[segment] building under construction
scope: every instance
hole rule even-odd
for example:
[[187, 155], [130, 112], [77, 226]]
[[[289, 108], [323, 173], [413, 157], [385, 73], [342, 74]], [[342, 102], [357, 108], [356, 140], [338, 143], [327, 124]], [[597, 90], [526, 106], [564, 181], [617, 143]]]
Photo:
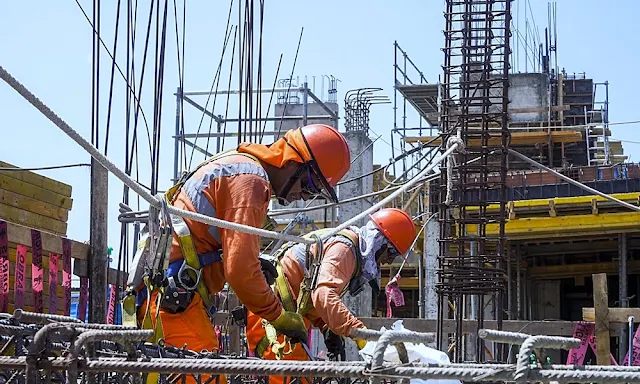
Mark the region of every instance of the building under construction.
[[[312, 329], [308, 352], [311, 362], [257, 360], [247, 346], [243, 305], [228, 286], [213, 298], [217, 312], [211, 316], [220, 344], [219, 351], [194, 351], [160, 342], [155, 332], [122, 326], [126, 311], [120, 304], [143, 225], [167, 214], [168, 208], [153, 197], [158, 191], [157, 171], [149, 189], [133, 179], [130, 163], [122, 172], [99, 151], [99, 140], [86, 141], [0, 66], [0, 77], [92, 155], [91, 238], [88, 244], [66, 238], [67, 219], [72, 205], [71, 186], [0, 161], [0, 311], [0, 336], [6, 356], [0, 358], [0, 376], [11, 382], [152, 382], [176, 382], [188, 377], [202, 383], [214, 380], [202, 374], [224, 375], [233, 382], [268, 383], [268, 375], [283, 375], [300, 382], [401, 382], [407, 378], [494, 382], [499, 381], [640, 382], [640, 367], [617, 369], [611, 365], [635, 365], [640, 346], [632, 339], [637, 311], [638, 282], [634, 253], [640, 246], [640, 166], [626, 162], [621, 142], [610, 140], [609, 82], [565, 69], [557, 60], [556, 5], [551, 3], [543, 41], [535, 44], [517, 38], [513, 20], [513, 0], [449, 0], [445, 1], [442, 73], [424, 74], [397, 41], [394, 45], [394, 94], [392, 99], [376, 86], [341, 92], [335, 76], [282, 77], [270, 88], [254, 87], [252, 73], [235, 88], [193, 91], [177, 86], [172, 183], [202, 160], [244, 142], [271, 142], [293, 128], [319, 122], [338, 127], [350, 145], [351, 169], [338, 184], [339, 204], [320, 198], [283, 206], [272, 201], [262, 234], [262, 255], [270, 255], [287, 241], [321, 228], [366, 224], [366, 213], [381, 207], [400, 207], [413, 218], [419, 235], [409, 254], [382, 268], [382, 290], [343, 296], [344, 303], [369, 329], [355, 335], [389, 347], [376, 349], [368, 359], [348, 340], [342, 363], [327, 357], [322, 332]], [[118, 218], [123, 229], [116, 267], [106, 242], [107, 170], [150, 203], [149, 210], [134, 211], [124, 197]], [[394, 126], [390, 128], [393, 159], [387, 164], [374, 164], [374, 147], [378, 139], [371, 135], [371, 108], [386, 108], [393, 104]], [[237, 9], [245, 13], [245, 29], [232, 40], [246, 39], [239, 71], [252, 72], [254, 3], [248, 1]], [[423, 343], [443, 353], [439, 362], [421, 359], [414, 344]], [[514, 52], [523, 46], [534, 65], [517, 71]], [[407, 331], [393, 333], [387, 331], [400, 318]], [[407, 112], [417, 115], [418, 127], [407, 124]], [[153, 156], [159, 156], [159, 136], [153, 136]], [[397, 361], [385, 360], [389, 350], [396, 351]], [[199, 127], [184, 123], [200, 116]], [[209, 128], [200, 132], [206, 117]], [[238, 110], [229, 112], [230, 101]]]

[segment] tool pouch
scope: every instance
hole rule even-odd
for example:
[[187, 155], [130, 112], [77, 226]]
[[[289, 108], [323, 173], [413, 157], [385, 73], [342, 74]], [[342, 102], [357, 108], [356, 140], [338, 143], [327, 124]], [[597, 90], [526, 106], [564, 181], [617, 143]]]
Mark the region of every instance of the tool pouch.
[[247, 310], [245, 306], [241, 305], [231, 310], [231, 315], [233, 320], [235, 324], [241, 327], [246, 327], [247, 323]]
[[160, 305], [162, 309], [172, 314], [182, 313], [188, 308], [193, 298], [194, 293], [180, 287], [177, 287], [172, 277], [169, 277], [169, 286], [165, 288], [165, 291]]

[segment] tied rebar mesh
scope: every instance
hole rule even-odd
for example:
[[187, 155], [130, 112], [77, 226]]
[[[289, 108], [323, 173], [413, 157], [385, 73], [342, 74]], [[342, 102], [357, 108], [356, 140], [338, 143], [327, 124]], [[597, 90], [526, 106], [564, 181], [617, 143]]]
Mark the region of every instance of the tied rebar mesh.
[[[463, 361], [463, 318], [476, 320], [477, 326], [473, 333], [482, 328], [488, 304], [493, 301], [495, 308], [493, 314], [500, 329], [503, 321], [503, 296], [506, 289], [506, 261], [504, 241], [505, 184], [509, 134], [507, 123], [509, 57], [510, 11], [511, 0], [447, 0], [445, 15], [444, 77], [441, 84], [440, 107], [441, 149], [445, 150], [458, 137], [464, 142], [466, 151], [456, 156], [454, 164], [441, 165], [439, 216], [441, 225], [439, 261], [439, 281], [436, 287], [438, 295], [438, 345], [441, 350], [447, 350], [443, 328], [445, 319], [453, 317], [456, 323], [456, 331], [453, 336], [453, 362]], [[483, 362], [485, 348], [481, 337], [475, 340], [475, 356], [468, 352], [466, 358]], [[488, 204], [500, 204], [500, 216], [489, 220], [485, 212]], [[499, 189], [498, 201], [488, 201], [488, 188]], [[497, 352], [497, 359], [502, 360], [504, 349]], [[489, 175], [495, 176], [489, 183]]]

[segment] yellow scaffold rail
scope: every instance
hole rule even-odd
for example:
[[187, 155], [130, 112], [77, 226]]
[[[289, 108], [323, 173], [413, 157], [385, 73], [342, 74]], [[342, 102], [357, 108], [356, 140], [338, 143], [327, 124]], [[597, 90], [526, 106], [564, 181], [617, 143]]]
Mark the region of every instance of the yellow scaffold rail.
[[[505, 225], [505, 233], [509, 240], [529, 240], [539, 238], [568, 238], [587, 234], [592, 235], [615, 234], [623, 232], [637, 231], [640, 226], [640, 212], [621, 212], [592, 215], [574, 215], [551, 217], [543, 217], [525, 218], [508, 220]], [[499, 225], [495, 223], [488, 223], [486, 227], [486, 235], [491, 236], [499, 236]], [[477, 225], [466, 225], [468, 233], [477, 233]]]

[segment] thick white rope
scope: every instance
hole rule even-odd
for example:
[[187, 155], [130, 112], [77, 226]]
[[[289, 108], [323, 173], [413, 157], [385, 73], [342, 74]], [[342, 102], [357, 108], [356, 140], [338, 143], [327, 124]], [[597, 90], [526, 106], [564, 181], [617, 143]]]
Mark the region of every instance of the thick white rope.
[[334, 235], [340, 231], [348, 227], [357, 221], [369, 215], [381, 207], [394, 200], [399, 195], [407, 190], [420, 181], [437, 165], [444, 160], [451, 156], [456, 149], [461, 148], [461, 142], [455, 142], [446, 150], [438, 160], [432, 163], [424, 169], [412, 179], [388, 196], [376, 204], [352, 218], [348, 220], [325, 235], [320, 239], [324, 240]]
[[[452, 155], [447, 158], [447, 180], [446, 196], [444, 204], [448, 206], [452, 203], [453, 195], [452, 197], [454, 184], [453, 181], [453, 171], [455, 163], [455, 156]], [[464, 146], [464, 142], [461, 137], [461, 132], [459, 129], [454, 137], [453, 135], [448, 138], [446, 146], [449, 148], [455, 144], [457, 144], [462, 153]]]
[[[138, 183], [121, 170], [105, 156], [94, 146], [86, 140], [24, 86], [0, 65], [0, 77], [59, 128], [84, 149], [96, 160], [144, 199], [153, 206], [159, 209], [161, 208], [161, 202], [153, 196]], [[172, 214], [221, 228], [239, 231], [263, 237], [287, 241], [309, 244], [314, 244], [313, 240], [295, 236], [283, 234], [240, 224], [226, 221], [200, 214], [179, 209], [169, 206], [168, 211]]]

